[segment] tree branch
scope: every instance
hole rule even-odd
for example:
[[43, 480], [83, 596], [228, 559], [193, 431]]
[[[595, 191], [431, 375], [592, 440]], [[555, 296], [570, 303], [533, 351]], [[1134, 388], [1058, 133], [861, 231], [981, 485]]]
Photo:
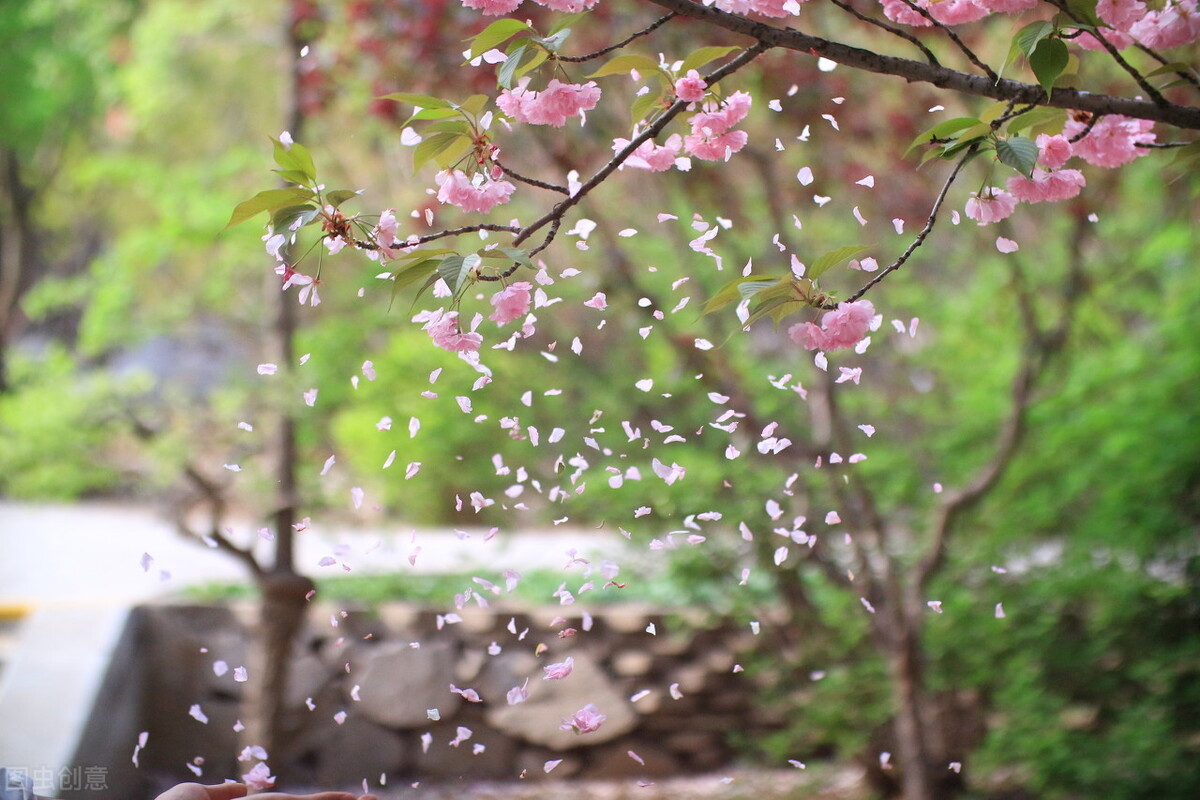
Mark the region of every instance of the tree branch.
[[940, 66], [940, 62], [929, 48], [914, 35], [903, 29], [893, 26], [875, 18], [863, 14], [841, 0], [829, 0], [835, 5], [865, 23], [882, 29], [911, 43], [921, 51], [931, 65]]
[[[522, 229], [513, 241], [513, 245], [517, 246], [548, 224], [561, 219], [566, 212], [582, 200], [620, 166], [644, 143], [654, 138], [664, 130], [671, 121], [691, 104], [678, 99], [654, 122], [632, 140], [578, 189], [575, 194], [561, 201], [539, 219]], [[759, 42], [704, 77], [706, 84], [710, 87], [747, 64], [769, 49], [770, 45]]]
[[647, 27], [635, 32], [624, 39], [616, 43], [589, 54], [571, 57], [558, 55], [552, 56], [555, 60], [564, 62], [579, 63], [596, 59], [629, 44], [638, 38], [647, 35], [678, 15], [677, 13], [671, 12], [658, 19]]
[[260, 577], [266, 572], [250, 549], [240, 547], [231, 541], [220, 528], [225, 512], [225, 500], [222, 488], [202, 475], [194, 465], [189, 463], [184, 468], [185, 476], [201, 495], [195, 502], [204, 502], [209, 506], [210, 528], [207, 534], [200, 534], [193, 530], [187, 519], [187, 513], [193, 503], [182, 504], [175, 516], [177, 529], [185, 536], [207, 544], [206, 539], [216, 542], [218, 549], [226, 551], [245, 564], [254, 576]]
[[1166, 102], [1162, 105], [1147, 100], [1092, 93], [1065, 88], [1055, 88], [1048, 98], [1040, 86], [1004, 79], [997, 81], [936, 65], [880, 54], [813, 36], [791, 29], [778, 28], [686, 0], [647, 0], [656, 5], [726, 30], [756, 39], [759, 43], [823, 57], [848, 67], [878, 74], [900, 77], [909, 82], [927, 83], [962, 94], [1106, 114], [1120, 114], [1131, 117], [1170, 124], [1185, 129], [1200, 130], [1200, 108]]
[[906, 5], [929, 21], [933, 27], [940, 29], [957, 47], [971, 63], [982, 71], [993, 82], [999, 80], [999, 76], [973, 52], [951, 28], [938, 20], [925, 8], [919, 6], [911, 0], [902, 0]]
[[882, 281], [886, 276], [900, 268], [924, 242], [932, 231], [936, 222], [936, 218], [952, 184], [973, 153], [975, 148], [971, 148], [957, 163], [945, 182], [931, 209], [925, 225], [909, 246], [896, 261], [883, 268], [871, 279], [844, 302], [852, 302], [861, 298], [873, 287]]
[[[1153, 87], [1142, 74], [1131, 66], [1120, 54], [1117, 48], [1106, 38], [1098, 32], [1093, 38], [1135, 82], [1148, 95], [1155, 104], [1162, 106], [1168, 103], [1158, 90]], [[1076, 22], [1082, 24], [1080, 17], [1072, 11], [1068, 4], [1062, 0], [1048, 0], [1065, 15]]]

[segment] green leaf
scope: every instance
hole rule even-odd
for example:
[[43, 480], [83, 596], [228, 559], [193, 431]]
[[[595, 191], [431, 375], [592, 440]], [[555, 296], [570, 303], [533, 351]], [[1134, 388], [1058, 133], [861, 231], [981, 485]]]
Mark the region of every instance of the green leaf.
[[1200, 159], [1200, 142], [1194, 142], [1179, 149], [1171, 163], [1172, 167], [1187, 170], [1181, 173], [1180, 177], [1195, 175], [1196, 166]]
[[299, 143], [292, 143], [289, 147], [285, 147], [278, 139], [271, 138], [274, 144], [274, 160], [284, 171], [295, 171], [305, 176], [306, 181], [292, 181], [298, 183], [315, 183], [316, 179], [315, 166], [309, 150]]
[[1067, 0], [1067, 9], [1073, 19], [1084, 23], [1093, 27], [1107, 26], [1100, 20], [1096, 13], [1097, 0]]
[[536, 32], [528, 23], [511, 18], [503, 18], [497, 20], [489, 25], [472, 39], [468, 62], [485, 52], [495, 48], [515, 35], [522, 32], [532, 33]]
[[477, 118], [481, 115], [490, 102], [490, 98], [481, 94], [470, 95], [461, 105], [456, 105], [455, 107], [470, 116]]
[[446, 119], [430, 123], [422, 128], [422, 136], [428, 136], [437, 133], [451, 133], [461, 135], [469, 134], [471, 130], [467, 122], [459, 117], [455, 119]]
[[350, 199], [358, 196], [359, 192], [351, 190], [342, 189], [329, 191], [325, 193], [325, 199], [327, 203], [337, 208], [343, 203]]
[[533, 265], [528, 252], [522, 249], [503, 246], [495, 248], [512, 261], [532, 269]]
[[1012, 136], [1006, 139], [997, 139], [995, 143], [997, 158], [1003, 163], [1015, 169], [1023, 175], [1029, 176], [1036, 164], [1040, 151], [1035, 142], [1028, 138], [1017, 136]]
[[470, 143], [468, 138], [460, 134], [446, 132], [425, 137], [415, 148], [413, 157], [414, 167], [414, 172], [419, 170], [424, 164], [455, 143], [465, 139]]
[[405, 289], [423, 279], [437, 276], [437, 267], [440, 262], [436, 259], [425, 258], [406, 265], [392, 273], [393, 284], [390, 303], [394, 302], [396, 296], [401, 290]]
[[615, 57], [587, 77], [596, 78], [614, 75], [626, 75], [634, 70], [646, 75], [659, 70], [659, 65], [657, 61], [647, 56], [635, 54], [628, 54]]
[[550, 55], [548, 51], [541, 49], [537, 49], [529, 60], [518, 66], [515, 72], [515, 78], [519, 79], [526, 74], [546, 61]]
[[298, 228], [310, 223], [319, 215], [320, 210], [317, 206], [309, 204], [291, 205], [272, 211], [271, 226], [276, 231], [288, 230], [294, 225]]
[[1171, 62], [1160, 67], [1150, 72], [1146, 73], [1146, 77], [1156, 77], [1161, 75], [1177, 73], [1192, 74], [1196, 72], [1195, 68], [1186, 62]]
[[312, 182], [307, 174], [299, 170], [293, 169], [283, 170], [285, 169], [275, 169], [271, 171], [277, 174], [286, 182], [302, 186], [306, 186]]
[[394, 93], [379, 97], [378, 99], [392, 100], [404, 103], [424, 109], [436, 109], [451, 108], [452, 104], [445, 100], [429, 95], [408, 93]]
[[271, 211], [304, 202], [311, 201], [315, 198], [314, 193], [308, 190], [299, 188], [289, 188], [287, 189], [273, 189], [260, 192], [253, 197], [238, 204], [235, 208], [225, 228], [229, 228], [237, 225], [264, 211]]
[[474, 146], [473, 140], [466, 136], [461, 136], [435, 154], [433, 161], [441, 168], [446, 169], [454, 166], [466, 155], [471, 152]]
[[571, 28], [562, 28], [551, 35], [538, 40], [542, 47], [552, 52], [557, 53], [571, 33]]
[[405, 124], [413, 121], [434, 120], [443, 120], [451, 118], [457, 118], [461, 116], [461, 112], [457, 109], [449, 107], [437, 108], [423, 109], [413, 114]]
[[557, 20], [554, 25], [550, 28], [549, 32], [552, 36], [563, 29], [572, 27], [577, 22], [587, 16], [589, 12], [585, 11], [571, 14], [562, 15]]
[[510, 53], [497, 72], [497, 83], [502, 88], [511, 88], [514, 77], [517, 69], [528, 48], [528, 42], [523, 42]]
[[1044, 132], [1038, 128], [1048, 128], [1061, 131], [1066, 118], [1066, 110], [1044, 106], [1039, 106], [1015, 117], [1008, 122], [1006, 127], [1009, 134], [1016, 134], [1026, 130], [1032, 130], [1036, 132]]
[[480, 266], [482, 259], [476, 252], [465, 256], [453, 255], [443, 259], [437, 268], [437, 274], [445, 281], [455, 296], [467, 286], [469, 274]]
[[919, 146], [930, 143], [935, 140], [942, 140], [954, 138], [955, 134], [970, 127], [981, 124], [979, 119], [971, 117], [960, 117], [942, 121], [924, 131], [913, 140], [905, 152], [905, 157]]
[[791, 313], [793, 305], [805, 306], [803, 302], [785, 297], [774, 297], [759, 304], [752, 310], [742, 328], [747, 328], [759, 320], [771, 314], [774, 318], [775, 313], [787, 307], [787, 313]]
[[818, 257], [806, 270], [805, 277], [811, 280], [815, 280], [829, 270], [869, 249], [869, 245], [851, 245], [837, 248], [827, 252]]
[[421, 259], [432, 259], [438, 256], [453, 255], [456, 251], [445, 248], [434, 248], [430, 249], [416, 249], [405, 251], [401, 251], [391, 258], [395, 261]]
[[705, 304], [701, 312], [702, 316], [716, 311], [736, 301], [740, 301], [752, 296], [759, 291], [777, 283], [778, 279], [757, 275], [751, 275], [738, 278], [722, 286]]
[[1054, 33], [1055, 27], [1050, 21], [1040, 20], [1028, 24], [1018, 31], [1013, 40], [1020, 51], [1027, 59], [1034, 54], [1043, 40]]
[[697, 49], [685, 57], [680, 68], [680, 73], [684, 74], [691, 69], [698, 69], [715, 60], [729, 55], [743, 48], [735, 46], [709, 46]]
[[1059, 39], [1048, 39], [1043, 41], [1034, 53], [1028, 57], [1030, 66], [1039, 83], [1049, 96], [1055, 81], [1063, 72], [1069, 62], [1069, 52], [1065, 43]]
[[652, 91], [636, 98], [631, 107], [631, 117], [636, 122], [647, 118], [654, 112], [662, 109], [661, 102], [664, 96], [660, 90], [658, 93]]

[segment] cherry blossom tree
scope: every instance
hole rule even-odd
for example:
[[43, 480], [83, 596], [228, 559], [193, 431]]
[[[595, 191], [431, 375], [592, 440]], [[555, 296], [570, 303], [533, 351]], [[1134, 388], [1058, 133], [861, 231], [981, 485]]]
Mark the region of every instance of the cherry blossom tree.
[[[1011, 273], [1024, 337], [1021, 357], [1011, 377], [1009, 407], [996, 428], [992, 453], [955, 486], [941, 488], [926, 532], [915, 538], [890, 519], [853, 466], [865, 458], [852, 444], [838, 392], [864, 378], [861, 366], [839, 366], [840, 350], [862, 355], [887, 311], [887, 278], [902, 269], [921, 270], [933, 229], [960, 212], [983, 227], [1034, 212], [1028, 205], [1069, 201], [1088, 191], [1088, 177], [1152, 156], [1188, 169], [1198, 153], [1200, 80], [1186, 48], [1200, 37], [1200, 15], [1194, 2], [1062, 2], [966, 0], [802, 3], [773, 0], [642, 0], [619, 5], [629, 32], [596, 49], [574, 49], [599, 4], [594, 0], [537, 0], [545, 9], [522, 9], [520, 0], [464, 0], [482, 16], [463, 54], [466, 70], [494, 72], [495, 90], [463, 98], [402, 91], [383, 96], [407, 110], [401, 137], [440, 208], [361, 213], [358, 191], [324, 186], [314, 157], [293, 127], [274, 140], [274, 158], [286, 187], [265, 190], [234, 209], [230, 226], [269, 213], [266, 246], [285, 296], [315, 307], [329, 284], [329, 258], [355, 253], [374, 262], [387, 302], [415, 296], [414, 318], [437, 347], [455, 354], [477, 375], [473, 390], [481, 393], [498, 377], [487, 364], [488, 348], [513, 348], [535, 338], [566, 266], [557, 240], [581, 229], [580, 204], [603, 195], [620, 170], [646, 172], [641, 181], [669, 181], [672, 171], [735, 170], [746, 153], [752, 114], [779, 109], [783, 99], [757, 95], [752, 75], [758, 66], [816, 59], [820, 69], [841, 69], [895, 91], [922, 85], [942, 94], [934, 122], [902, 153], [943, 171], [940, 188], [927, 199], [920, 226], [895, 252], [851, 242], [816, 252], [795, 252], [776, 239], [762, 242], [763, 256], [706, 298], [704, 313], [727, 316], [734, 331], [759, 330], [766, 318], [783, 328], [798, 361], [811, 357], [818, 374], [807, 399], [813, 432], [802, 453], [826, 476], [837, 507], [826, 511], [821, 542], [795, 524], [791, 541], [808, 546], [829, 580], [857, 596], [870, 618], [871, 639], [885, 660], [895, 709], [894, 742], [899, 785], [908, 800], [926, 800], [951, 792], [931, 713], [922, 642], [930, 583], [943, 567], [956, 523], [999, 482], [1022, 441], [1035, 392], [1067, 339], [1085, 283], [1085, 264], [1074, 258], [1056, 286], [1035, 292], [1016, 265]], [[591, 171], [532, 176], [520, 160], [523, 138], [548, 127], [586, 144], [581, 127], [608, 105], [628, 106], [632, 124]], [[713, 388], [723, 404], [736, 396], [742, 425], [761, 431], [758, 452], [776, 454], [786, 447], [739, 386]], [[704, 224], [689, 249], [721, 271], [720, 225]], [[602, 710], [588, 705], [564, 725], [585, 733], [603, 722]], [[653, 460], [653, 474], [669, 486], [687, 473], [665, 455]], [[656, 53], [656, 41], [686, 25], [688, 51]], [[498, 342], [473, 303], [482, 289], [502, 338]], [[761, 562], [781, 566], [792, 556], [758, 539]], [[1002, 255], [1038, 245], [999, 235], [994, 245]], [[506, 216], [517, 200], [540, 211], [524, 221]], [[693, 338], [680, 357], [714, 349], [708, 339]], [[603, 313], [610, 297], [599, 291], [581, 305]], [[778, 152], [806, 131], [778, 131]], [[982, 177], [973, 192], [959, 185], [972, 168]], [[478, 512], [492, 503], [476, 491], [470, 501]], [[637, 286], [629, 270], [614, 269], [615, 279]], [[952, 117], [942, 105], [975, 109]], [[793, 601], [804, 606], [803, 586], [795, 584]], [[531, 436], [514, 420], [508, 435]], [[801, 184], [812, 183], [807, 167], [796, 175]], [[857, 183], [875, 187], [874, 175]]]

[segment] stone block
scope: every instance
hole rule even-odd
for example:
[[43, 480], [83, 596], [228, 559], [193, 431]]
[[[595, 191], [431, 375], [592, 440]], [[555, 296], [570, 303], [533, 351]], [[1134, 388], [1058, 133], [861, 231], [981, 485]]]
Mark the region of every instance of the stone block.
[[458, 655], [457, 648], [449, 642], [429, 642], [416, 649], [404, 643], [393, 642], [381, 644], [371, 649], [363, 659], [364, 665], [357, 673], [364, 714], [368, 719], [386, 727], [403, 729], [420, 727], [428, 724], [427, 709], [434, 707], [439, 708], [443, 719], [448, 719], [462, 703], [461, 696], [449, 692]]
[[649, 652], [639, 649], [627, 649], [617, 652], [612, 659], [612, 670], [617, 676], [635, 678], [650, 675], [655, 665], [654, 658]]
[[[595, 659], [581, 652], [574, 656], [574, 668], [570, 676], [563, 680], [549, 681], [538, 678], [531, 680], [529, 699], [519, 705], [490, 707], [486, 713], [489, 724], [508, 735], [558, 751], [597, 745], [617, 738], [633, 730], [638, 725], [638, 716], [627, 699], [604, 672]], [[589, 703], [594, 704], [607, 719], [598, 730], [585, 734], [560, 729], [560, 725]]]
[[405, 772], [411, 765], [411, 745], [399, 734], [372, 722], [362, 715], [352, 713], [341, 726], [332, 729], [327, 749], [321, 752], [317, 775], [320, 785], [334, 787], [351, 787], [360, 786], [364, 778], [372, 785], [378, 784], [381, 773], [391, 779]]
[[539, 659], [526, 650], [506, 649], [496, 656], [487, 659], [474, 686], [488, 705], [498, 706], [507, 705], [507, 694], [509, 690], [524, 683], [527, 678], [531, 687], [535, 681], [541, 681], [543, 659]]

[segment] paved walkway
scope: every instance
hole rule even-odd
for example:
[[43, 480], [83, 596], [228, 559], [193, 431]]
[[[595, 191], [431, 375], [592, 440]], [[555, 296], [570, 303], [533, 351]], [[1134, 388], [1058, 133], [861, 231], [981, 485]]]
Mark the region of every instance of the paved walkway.
[[[88, 503], [66, 506], [0, 502], [0, 616], [34, 608], [73, 606], [128, 605], [169, 595], [195, 583], [246, 580], [246, 569], [230, 555], [183, 538], [170, 523], [145, 507], [108, 503]], [[399, 525], [385, 530], [326, 531], [319, 528], [302, 532], [297, 539], [297, 567], [311, 576], [393, 572], [428, 574], [480, 570], [481, 576], [494, 580], [503, 569], [561, 568], [569, 559], [567, 551], [573, 548], [595, 559], [614, 556], [624, 542], [616, 534], [565, 528], [533, 533], [500, 533], [489, 539], [487, 531], [421, 530]], [[235, 537], [240, 543], [258, 539], [249, 525], [234, 525]], [[271, 544], [257, 540], [257, 551], [267, 555]], [[147, 570], [142, 567], [144, 553], [154, 559]], [[335, 558], [334, 564], [319, 566], [324, 558]], [[408, 561], [418, 547], [415, 564]]]

